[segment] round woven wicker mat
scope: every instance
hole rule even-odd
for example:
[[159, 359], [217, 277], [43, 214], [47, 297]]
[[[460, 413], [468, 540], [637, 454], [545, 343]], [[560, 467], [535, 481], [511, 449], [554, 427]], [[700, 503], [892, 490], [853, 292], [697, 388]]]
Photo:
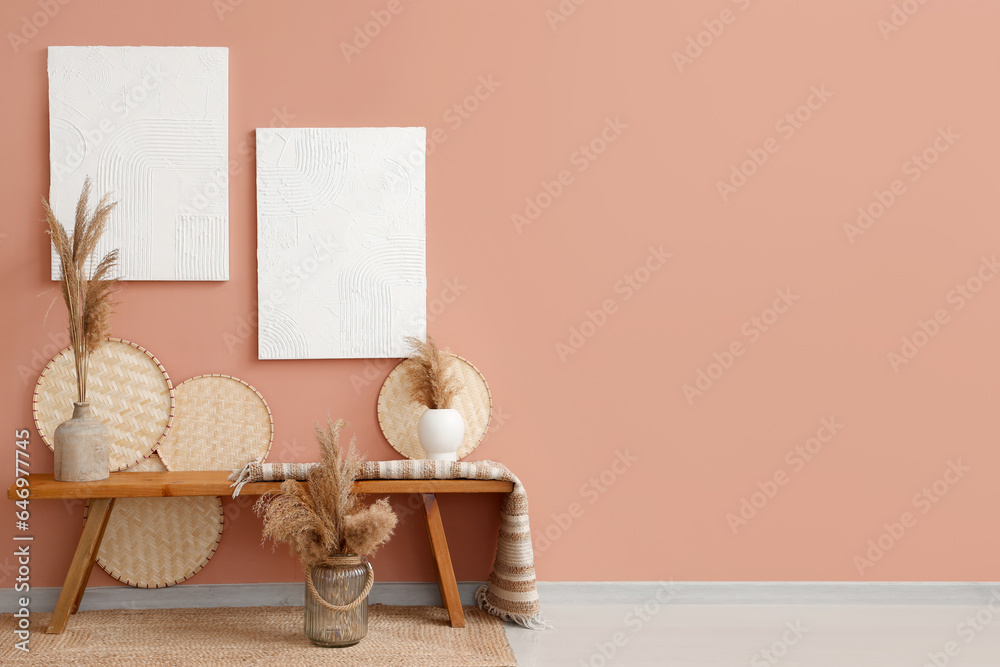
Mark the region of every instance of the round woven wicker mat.
[[173, 471], [196, 470], [233, 470], [241, 467], [251, 460], [262, 460], [269, 452], [273, 438], [273, 424], [270, 410], [262, 395], [253, 387], [242, 380], [224, 375], [203, 375], [181, 382], [175, 390], [175, 415], [170, 431], [156, 449], [167, 469]]
[[[404, 456], [411, 459], [425, 459], [426, 454], [418, 439], [417, 422], [427, 407], [411, 399], [406, 383], [403, 378], [402, 369], [413, 361], [405, 360], [390, 372], [383, 385], [379, 395], [377, 407], [380, 427], [390, 445]], [[450, 355], [455, 358], [454, 367], [462, 383], [462, 388], [458, 393], [452, 406], [461, 413], [465, 421], [465, 437], [458, 453], [459, 460], [466, 457], [480, 444], [488, 429], [492, 406], [492, 396], [485, 379], [475, 366], [459, 355]]]
[[128, 472], [164, 472], [167, 470], [158, 454], [154, 451], [148, 456], [130, 466], [125, 470]]
[[[196, 497], [158, 498], [121, 498], [116, 500], [97, 556], [97, 563], [113, 577], [129, 585], [144, 588], [161, 588], [189, 579], [206, 565], [215, 552], [223, 530], [223, 506], [219, 497]], [[133, 466], [128, 471], [163, 472], [166, 468], [154, 453]]]
[[[157, 446], [170, 426], [174, 405], [174, 391], [167, 373], [157, 359], [143, 347], [125, 340], [111, 338], [90, 355], [87, 392], [94, 417], [108, 424], [112, 434], [110, 470], [122, 470], [149, 455]], [[33, 416], [39, 433], [47, 446], [53, 449], [53, 435], [57, 426], [71, 417], [77, 394], [74, 356], [68, 347], [55, 356], [43, 370], [37, 382], [32, 401]]]

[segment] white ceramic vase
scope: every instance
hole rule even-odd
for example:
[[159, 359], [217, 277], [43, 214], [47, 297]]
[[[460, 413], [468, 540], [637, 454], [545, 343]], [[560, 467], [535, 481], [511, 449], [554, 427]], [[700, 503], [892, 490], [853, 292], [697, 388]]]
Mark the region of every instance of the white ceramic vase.
[[429, 460], [457, 461], [457, 453], [464, 439], [465, 429], [464, 419], [457, 409], [428, 409], [421, 416], [418, 422], [418, 438]]

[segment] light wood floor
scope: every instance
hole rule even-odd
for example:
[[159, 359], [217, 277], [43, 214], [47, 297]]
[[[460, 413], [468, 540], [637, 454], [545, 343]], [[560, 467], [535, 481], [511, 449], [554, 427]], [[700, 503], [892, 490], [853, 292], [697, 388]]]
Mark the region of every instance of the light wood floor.
[[545, 612], [557, 629], [539, 633], [508, 625], [508, 637], [521, 666], [555, 667], [564, 665], [574, 667], [616, 665], [634, 666], [737, 667], [1000, 667], [1000, 600], [994, 611], [985, 606], [796, 605], [782, 606], [750, 606], [650, 605], [649, 613], [631, 606], [547, 606]]

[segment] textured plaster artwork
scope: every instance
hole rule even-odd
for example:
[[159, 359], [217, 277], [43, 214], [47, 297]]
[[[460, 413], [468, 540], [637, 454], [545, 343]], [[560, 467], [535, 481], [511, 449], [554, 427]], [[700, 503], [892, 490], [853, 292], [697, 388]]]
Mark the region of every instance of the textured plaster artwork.
[[426, 129], [422, 128], [281, 128], [257, 130], [259, 359], [338, 358], [386, 358], [407, 356], [406, 336], [426, 337], [425, 168]]
[[[105, 192], [118, 202], [95, 256], [102, 257], [113, 248], [119, 248], [121, 276], [126, 280], [227, 280], [229, 260], [228, 153], [228, 49], [197, 47], [53, 47], [48, 48], [50, 140], [50, 201], [60, 221], [71, 226], [75, 208], [86, 176], [93, 178], [92, 206]], [[52, 278], [59, 278], [59, 265], [53, 253]]]

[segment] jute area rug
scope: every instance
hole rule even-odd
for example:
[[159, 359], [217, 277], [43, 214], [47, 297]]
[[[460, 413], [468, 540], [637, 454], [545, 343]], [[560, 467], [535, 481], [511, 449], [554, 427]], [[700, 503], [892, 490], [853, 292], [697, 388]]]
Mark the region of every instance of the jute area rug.
[[14, 648], [14, 615], [4, 614], [0, 623], [0, 664], [116, 666], [161, 666], [300, 665], [340, 665], [413, 667], [485, 667], [517, 665], [506, 638], [503, 622], [475, 607], [465, 607], [466, 628], [451, 628], [444, 608], [371, 605], [368, 634], [359, 644], [348, 648], [322, 648], [312, 645], [303, 634], [303, 607], [271, 607], [82, 611], [71, 617], [65, 633], [57, 636], [44, 633], [50, 614], [31, 614], [30, 653]]

